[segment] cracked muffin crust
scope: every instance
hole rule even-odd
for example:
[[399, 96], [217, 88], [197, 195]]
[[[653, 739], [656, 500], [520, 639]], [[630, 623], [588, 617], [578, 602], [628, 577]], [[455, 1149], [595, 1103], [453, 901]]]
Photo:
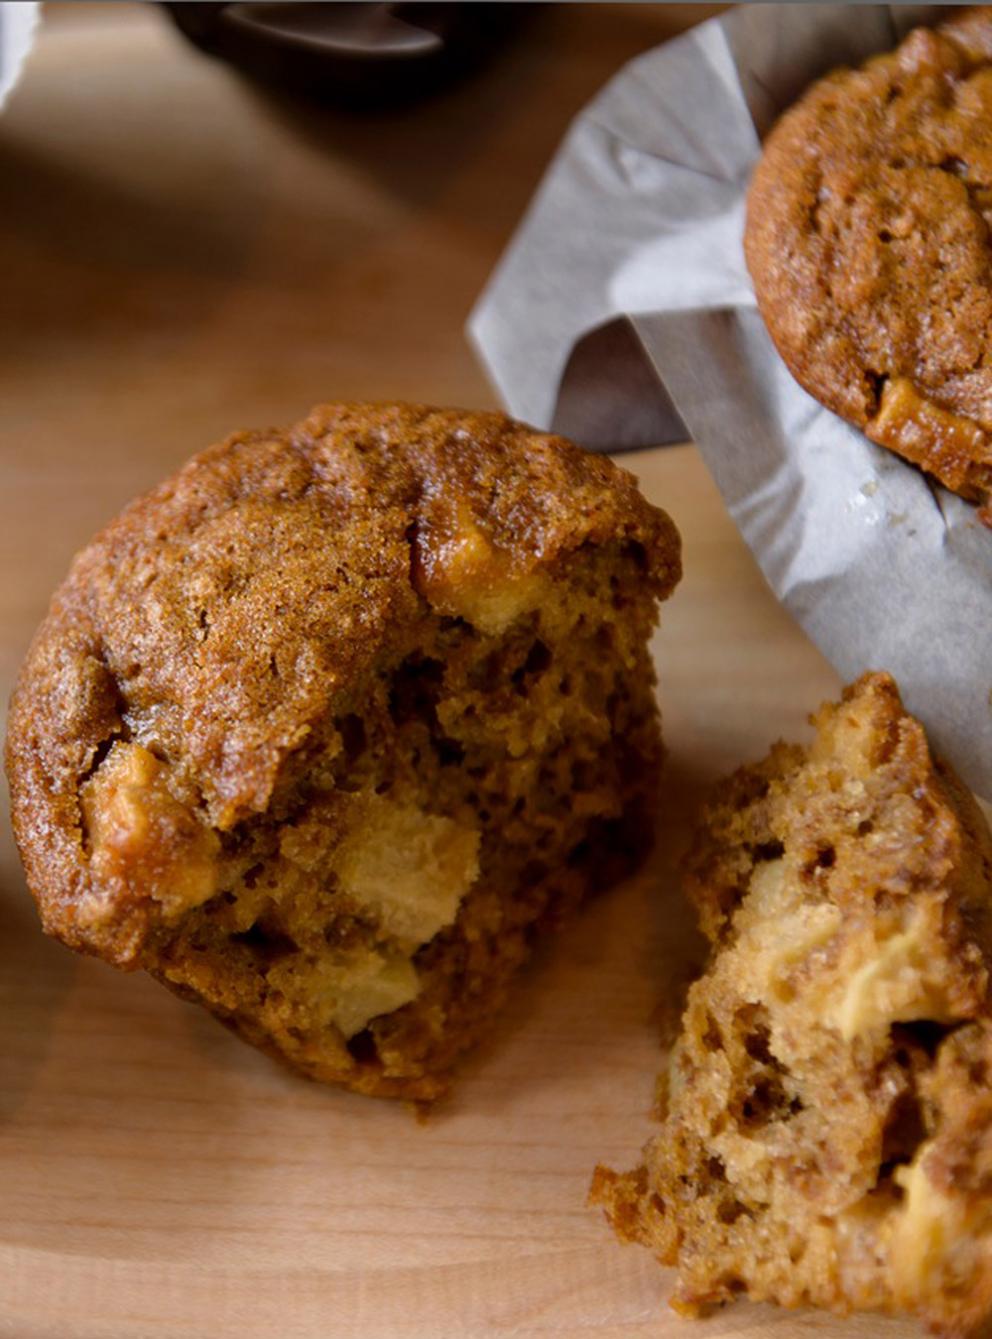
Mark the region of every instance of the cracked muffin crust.
[[680, 1034], [659, 1092], [664, 1124], [633, 1173], [596, 1170], [592, 1192], [622, 1240], [641, 1242], [679, 1272], [672, 1305], [686, 1316], [739, 1295], [789, 1306], [916, 1313], [942, 1334], [967, 1334], [992, 1310], [992, 1017], [988, 980], [992, 941], [992, 840], [979, 808], [948, 767], [931, 758], [922, 726], [905, 712], [890, 676], [870, 673], [815, 716], [816, 736], [808, 749], [778, 744], [763, 762], [741, 770], [720, 786], [707, 806], [686, 863], [687, 886], [712, 947], [708, 967], [690, 991]]
[[992, 525], [992, 180], [992, 8], [979, 6], [930, 29], [915, 29], [894, 52], [871, 59], [859, 70], [840, 69], [815, 84], [778, 122], [767, 140], [748, 195], [745, 252], [762, 317], [785, 363], [802, 386], [822, 403], [981, 508], [981, 519]]
[[46, 931], [123, 969], [143, 968], [309, 1076], [375, 1094], [429, 1100], [444, 1091], [451, 1062], [485, 1027], [533, 940], [585, 894], [634, 867], [650, 840], [652, 800], [661, 747], [648, 638], [679, 575], [679, 536], [668, 517], [642, 499], [631, 476], [610, 462], [502, 417], [408, 406], [326, 405], [289, 431], [243, 432], [206, 451], [125, 511], [77, 557], [29, 651], [12, 703], [6, 752], [15, 834]]

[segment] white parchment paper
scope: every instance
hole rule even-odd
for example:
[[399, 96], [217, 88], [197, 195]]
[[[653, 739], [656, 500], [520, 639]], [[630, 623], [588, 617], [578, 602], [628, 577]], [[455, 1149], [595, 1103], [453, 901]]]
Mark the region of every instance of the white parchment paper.
[[908, 29], [940, 12], [933, 6], [803, 5], [745, 5], [630, 63], [578, 117], [470, 319], [469, 333], [511, 413], [541, 427], [553, 426], [600, 450], [694, 438], [773, 590], [846, 679], [872, 666], [894, 673], [909, 707], [925, 721], [936, 746], [983, 797], [992, 798], [992, 534], [977, 521], [975, 510], [811, 400], [794, 381], [775, 351], [757, 312], [742, 253], [743, 198], [764, 132], [814, 77], [895, 45]]
[[33, 44], [39, 19], [40, 5], [37, 0], [1, 0], [0, 5], [0, 108], [2, 108], [19, 77], [24, 63]]

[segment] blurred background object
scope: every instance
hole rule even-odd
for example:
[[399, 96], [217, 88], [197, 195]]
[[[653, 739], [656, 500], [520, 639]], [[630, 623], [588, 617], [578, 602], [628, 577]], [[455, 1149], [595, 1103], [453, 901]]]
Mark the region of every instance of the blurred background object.
[[170, 3], [165, 6], [182, 32], [201, 49], [238, 67], [247, 74], [288, 91], [332, 103], [371, 108], [416, 100], [465, 76], [491, 56], [510, 33], [525, 21], [533, 7], [524, 3], [295, 3], [254, 0], [250, 3]]
[[33, 41], [38, 20], [39, 3], [35, 0], [4, 0], [0, 5], [0, 109], [15, 85]]

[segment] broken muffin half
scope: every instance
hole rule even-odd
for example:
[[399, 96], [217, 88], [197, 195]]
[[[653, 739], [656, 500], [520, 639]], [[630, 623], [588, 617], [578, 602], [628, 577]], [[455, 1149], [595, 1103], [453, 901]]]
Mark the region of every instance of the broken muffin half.
[[76, 560], [30, 650], [12, 703], [7, 748], [15, 834], [45, 928], [72, 947], [152, 974], [311, 1077], [375, 1094], [429, 1100], [444, 1091], [451, 1062], [486, 1026], [534, 938], [587, 893], [633, 868], [650, 842], [660, 738], [648, 644], [658, 605], [679, 579], [679, 537], [669, 518], [642, 499], [632, 478], [607, 460], [498, 416], [403, 406], [325, 405], [291, 430], [241, 433], [195, 458], [174, 477], [127, 508]]
[[718, 789], [705, 812], [687, 862], [687, 884], [712, 947], [709, 966], [690, 990], [681, 1033], [659, 1092], [663, 1126], [632, 1173], [596, 1169], [592, 1193], [623, 1240], [642, 1242], [679, 1272], [672, 1305], [687, 1316], [741, 1294], [782, 1305], [915, 1312], [943, 1334], [967, 1333], [992, 1308], [992, 1019], [989, 990], [992, 841], [980, 810], [949, 768], [932, 758], [921, 725], [905, 712], [891, 677], [870, 673], [818, 713], [810, 748], [777, 745], [762, 763], [739, 771]]

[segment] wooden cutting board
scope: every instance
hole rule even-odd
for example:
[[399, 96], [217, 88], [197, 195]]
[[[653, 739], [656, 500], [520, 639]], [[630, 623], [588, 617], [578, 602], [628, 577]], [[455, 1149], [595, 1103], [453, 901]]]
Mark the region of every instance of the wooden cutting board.
[[[404, 1108], [326, 1090], [292, 1077], [147, 979], [77, 958], [40, 935], [6, 826], [0, 851], [0, 1335], [21, 1339], [144, 1339], [153, 1336], [422, 1339], [498, 1336], [852, 1336], [917, 1334], [917, 1326], [735, 1307], [697, 1326], [676, 1320], [663, 1303], [670, 1279], [641, 1250], [620, 1247], [584, 1200], [593, 1164], [630, 1165], [646, 1137], [662, 1020], [672, 1014], [698, 947], [671, 870], [703, 787], [780, 736], [801, 733], [806, 712], [838, 687], [831, 671], [771, 598], [691, 446], [628, 456], [649, 497], [668, 508], [684, 532], [686, 575], [656, 641], [669, 754], [661, 849], [651, 872], [595, 903], [524, 977], [491, 1042], [465, 1065], [453, 1099], [422, 1125]], [[229, 428], [294, 420], [320, 397], [406, 398], [484, 406], [493, 400], [460, 334], [464, 318], [570, 117], [623, 60], [706, 14], [699, 6], [552, 7], [479, 79], [416, 110], [364, 120], [286, 107], [184, 46], [153, 7], [49, 5], [39, 46], [0, 125], [0, 687], [5, 698], [30, 634], [74, 549], [127, 499]]]

